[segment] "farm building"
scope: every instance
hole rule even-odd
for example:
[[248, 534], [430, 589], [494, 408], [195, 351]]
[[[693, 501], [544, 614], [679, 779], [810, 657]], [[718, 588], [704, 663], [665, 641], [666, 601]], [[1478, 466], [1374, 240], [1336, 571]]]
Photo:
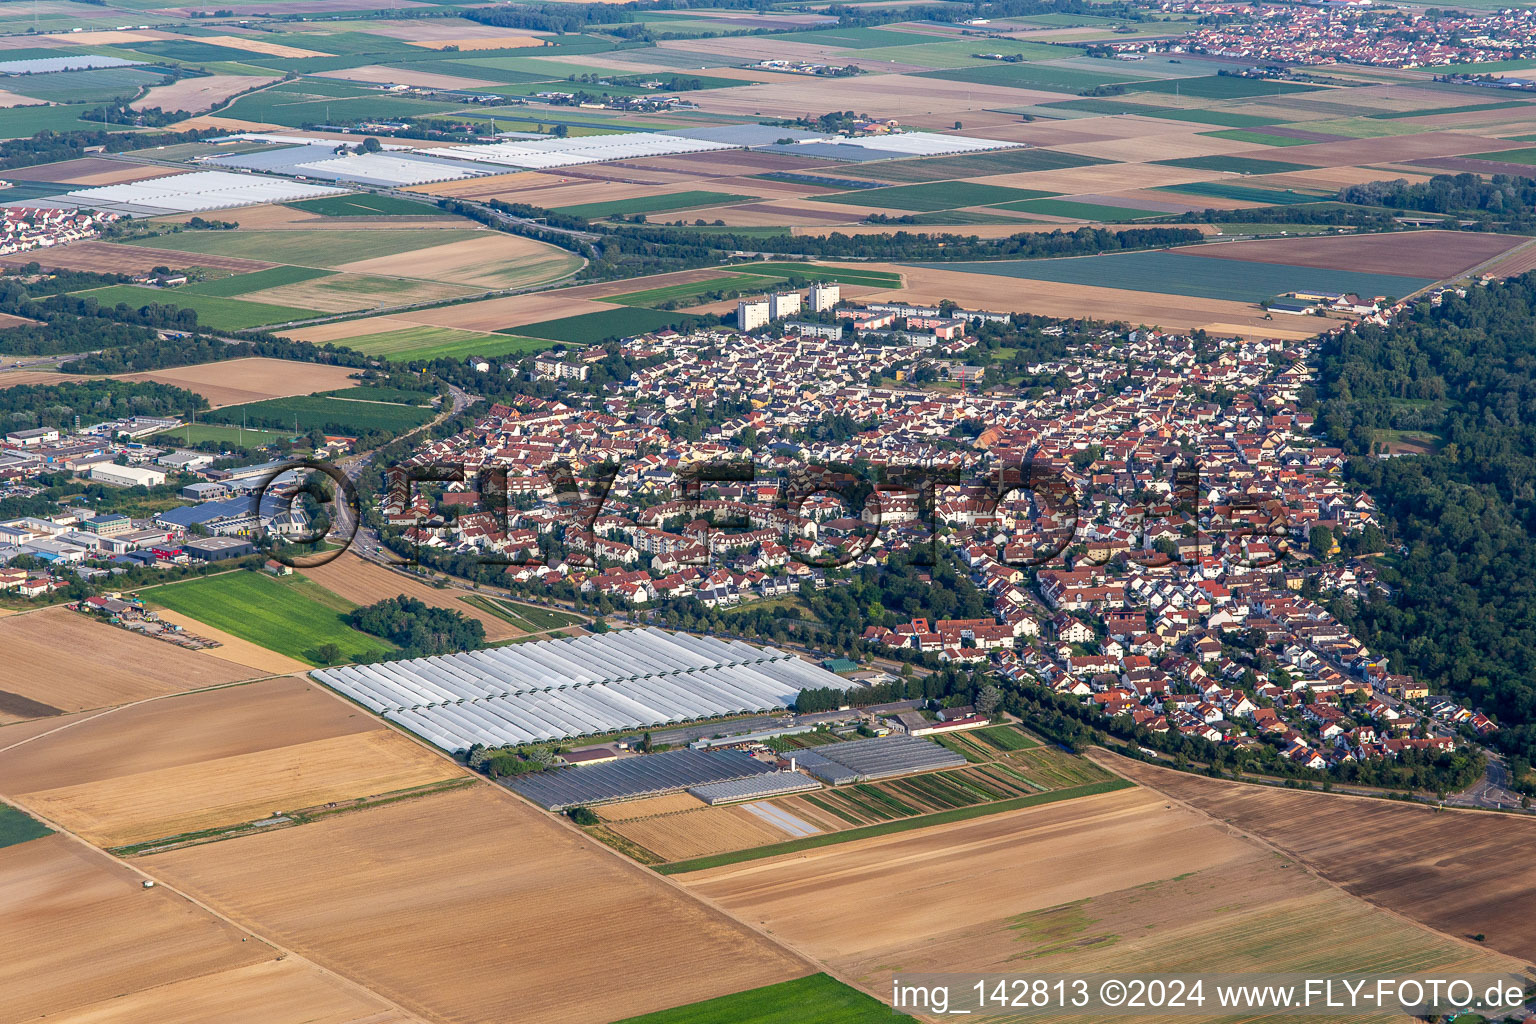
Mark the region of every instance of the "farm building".
[[317, 680], [448, 751], [467, 749], [477, 743], [497, 747], [645, 728], [791, 706], [803, 688], [842, 687], [843, 680], [788, 653], [738, 642], [648, 628], [417, 659], [314, 671]]
[[834, 785], [873, 780], [922, 771], [962, 766], [966, 763], [963, 757], [930, 740], [910, 736], [895, 735], [822, 746], [816, 749], [797, 752], [796, 757], [799, 766], [823, 781]]

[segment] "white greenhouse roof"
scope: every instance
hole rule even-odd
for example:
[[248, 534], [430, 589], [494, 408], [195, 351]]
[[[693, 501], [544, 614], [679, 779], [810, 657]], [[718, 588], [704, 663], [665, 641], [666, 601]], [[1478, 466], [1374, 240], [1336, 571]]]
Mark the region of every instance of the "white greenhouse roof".
[[217, 171], [199, 171], [136, 182], [69, 191], [67, 197], [81, 206], [101, 204], [181, 212], [197, 212], [268, 203], [277, 203], [346, 193], [344, 189], [297, 182], [285, 179]]
[[648, 628], [568, 639], [528, 643], [443, 656], [327, 669], [311, 673], [316, 679], [446, 750], [539, 742], [656, 726], [792, 706], [801, 688], [845, 687], [845, 680], [788, 653], [737, 642]]
[[743, 148], [729, 144], [658, 133], [629, 133], [560, 139], [510, 141], [486, 145], [452, 147], [433, 150], [434, 156], [539, 169], [609, 161]]

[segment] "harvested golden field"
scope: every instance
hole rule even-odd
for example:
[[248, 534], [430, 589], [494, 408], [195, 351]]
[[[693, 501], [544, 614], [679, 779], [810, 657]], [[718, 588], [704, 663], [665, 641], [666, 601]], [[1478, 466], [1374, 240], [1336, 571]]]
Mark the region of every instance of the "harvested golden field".
[[1457, 276], [1529, 240], [1526, 236], [1456, 231], [1429, 230], [1397, 233], [1279, 238], [1181, 247], [1170, 250], [1184, 255], [1441, 279]]
[[[198, 78], [184, 78], [170, 84], [151, 88], [144, 96], [129, 105], [136, 110], [158, 107], [165, 110], [180, 110], [195, 114], [220, 106], [233, 97], [248, 90], [277, 81], [276, 77], [236, 75], [209, 75]], [[107, 185], [113, 182], [99, 182]]]
[[28, 168], [28, 180], [35, 181], [65, 183], [72, 185], [107, 185], [165, 176], [167, 169], [163, 167], [127, 163], [103, 157], [84, 157]]
[[[382, 726], [372, 731], [277, 747], [254, 753], [128, 775], [118, 774], [92, 782], [17, 795], [18, 800], [98, 846], [113, 847], [247, 823], [285, 812], [321, 807], [327, 804], [383, 796], [462, 776], [458, 766]], [[75, 743], [101, 731], [90, 726], [111, 727], [110, 715], [59, 735]], [[49, 740], [40, 740], [21, 748], [23, 752]]]
[[[132, 633], [58, 606], [0, 618], [0, 648], [6, 655], [0, 662], [0, 701], [13, 695], [67, 712], [120, 704], [249, 678], [256, 674], [248, 667]], [[0, 703], [0, 720], [14, 720], [36, 714], [7, 714]]]
[[242, 50], [267, 56], [290, 58], [301, 58], [333, 56], [333, 54], [320, 51], [274, 43], [265, 40], [239, 35], [211, 35], [196, 37], [196, 41], [212, 45]]
[[439, 245], [429, 245], [414, 251], [337, 265], [336, 269], [350, 273], [435, 281], [492, 288], [533, 286], [561, 279], [575, 272], [582, 264], [581, 257], [538, 241], [500, 232], [482, 232], [477, 237]]
[[632, 800], [601, 806], [595, 810], [604, 822], [619, 822], [659, 815], [698, 810], [707, 805], [686, 792], [662, 796]]
[[5, 993], [5, 1019], [19, 1021], [100, 1003], [121, 995], [146, 992], [162, 985], [201, 978], [210, 983], [220, 973], [275, 959], [276, 951], [261, 941], [246, 941], [242, 931], [211, 916], [179, 895], [164, 889], [143, 890], [138, 873], [67, 837], [54, 835], [0, 849], [0, 929], [7, 955], [0, 956], [0, 986]]
[[1520, 816], [1478, 811], [1436, 810], [1423, 806], [1330, 794], [1304, 793], [1208, 779], [1103, 754], [1095, 758], [1116, 771], [1285, 850], [1348, 891], [1454, 936], [1486, 934], [1488, 947], [1536, 963], [1536, 917], [1529, 912], [1536, 895], [1536, 879], [1526, 858], [1516, 853], [1536, 846], [1536, 821]]
[[275, 130], [285, 130], [283, 126], [272, 123], [251, 121], [210, 115], [199, 115], [176, 123], [173, 127], [178, 130], [187, 131], [201, 129], [214, 129], [235, 132], [259, 132]]
[[119, 379], [131, 381], [154, 381], [188, 389], [204, 396], [213, 408], [351, 387], [358, 383], [350, 376], [358, 371], [352, 368], [259, 357], [252, 357], [198, 365], [122, 375]]
[[377, 996], [298, 958], [275, 959], [119, 995], [49, 1015], [50, 1024], [206, 1024], [212, 1020], [225, 1024], [406, 1024], [417, 1019]]
[[[1208, 179], [1212, 172], [1150, 164], [1131, 163], [1127, 164], [1105, 164], [1053, 170], [1018, 172], [975, 179], [980, 182], [1008, 187], [1034, 189], [1061, 193], [1068, 196], [1091, 193], [1118, 193], [1126, 190], [1151, 189], [1159, 186], [1180, 184]], [[1152, 193], [1167, 201], [1178, 198], [1169, 193]]]
[[195, 652], [251, 668], [255, 674], [272, 675], [302, 673], [311, 669], [310, 665], [215, 628], [207, 624], [165, 608], [157, 608], [156, 613], [160, 619], [180, 626], [190, 634], [219, 643], [219, 647]]
[[[1251, 144], [1200, 134], [1194, 131], [1169, 131], [1165, 128], [1161, 133], [1149, 132], [1144, 136], [1075, 144], [1064, 144], [1054, 147], [1062, 151], [1117, 161], [1135, 161], [1148, 159], [1152, 153], [1159, 159], [1189, 158], [1228, 154], [1252, 149]], [[1208, 178], [1211, 172], [1203, 172]]]
[[393, 331], [408, 329], [419, 326], [416, 322], [389, 316], [383, 316], [364, 319], [335, 322], [288, 329], [282, 332], [283, 336], [296, 340], [320, 344]]
[[471, 89], [495, 84], [486, 80], [377, 65], [366, 65], [358, 67], [316, 73], [315, 77], [329, 78], [373, 84], [399, 84], [432, 89]]
[[484, 331], [497, 331], [508, 327], [618, 308], [611, 304], [566, 297], [562, 292], [546, 292], [496, 298], [433, 309], [415, 310], [394, 314], [392, 318], [418, 324]]
[[575, 1022], [596, 1024], [805, 975], [815, 967], [717, 911], [687, 899], [653, 874], [589, 843], [584, 837], [487, 784], [334, 817], [307, 825], [154, 855], [139, 862], [145, 869], [321, 964], [355, 979], [412, 1010], [440, 1020]]
[[654, 853], [665, 861], [683, 860], [785, 841], [793, 837], [739, 807], [710, 807], [637, 819], [611, 824], [610, 831]]
[[1459, 968], [1492, 970], [1516, 967], [1515, 961], [1427, 931], [1344, 894], [1288, 860], [1146, 790], [1132, 789], [906, 833], [676, 876], [683, 884], [824, 961], [874, 991], [886, 990], [894, 972], [1112, 971], [1133, 963], [1139, 971], [1300, 971], [1326, 963], [1328, 973]]
[[7, 955], [0, 957], [0, 983], [6, 991], [6, 1020], [29, 1020], [39, 1017], [76, 1024], [200, 1024], [215, 1020], [229, 1024], [402, 1024], [413, 1019], [386, 1000], [297, 956], [282, 957], [271, 945], [218, 918], [164, 887], [144, 891], [140, 874], [64, 836], [56, 835], [0, 849], [0, 935], [4, 935]]
[[[331, 803], [384, 795], [463, 776], [459, 767], [300, 678], [293, 677], [166, 699], [99, 716], [0, 753], [0, 778], [9, 797], [97, 845], [110, 847], [234, 825]], [[152, 730], [156, 738], [125, 760], [116, 753]]]
[[304, 575], [329, 590], [359, 605], [368, 605], [384, 599], [403, 595], [422, 601], [430, 606], [451, 609], [479, 622], [484, 626], [488, 641], [499, 641], [522, 635], [522, 631], [503, 619], [477, 608], [461, 599], [464, 592], [455, 588], [439, 589], [410, 576], [380, 566], [350, 553], [346, 553], [324, 565], [301, 570]]
[[239, 296], [243, 300], [334, 313], [364, 310], [405, 304], [435, 302], [480, 293], [480, 289], [470, 286], [423, 280], [337, 274], [248, 293]]
[[32, 370], [15, 370], [0, 373], [0, 389], [24, 385], [47, 385], [76, 382], [82, 379], [77, 375], [60, 373], [52, 371]]
[[403, 190], [428, 195], [476, 198], [517, 191], [526, 184], [530, 185], [551, 177], [540, 172], [530, 171], [517, 171], [503, 174], [495, 174], [484, 177], [409, 186]]

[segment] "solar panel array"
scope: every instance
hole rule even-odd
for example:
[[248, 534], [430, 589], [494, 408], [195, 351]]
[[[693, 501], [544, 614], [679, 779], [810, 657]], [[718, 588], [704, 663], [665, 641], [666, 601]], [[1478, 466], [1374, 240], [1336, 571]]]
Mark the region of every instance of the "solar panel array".
[[921, 771], [962, 766], [966, 763], [962, 756], [926, 738], [894, 735], [820, 746], [815, 752], [796, 752], [798, 764], [823, 780], [837, 784], [878, 779]]
[[103, 209], [122, 209], [133, 211], [197, 212], [268, 203], [278, 203], [346, 193], [344, 189], [307, 184], [284, 179], [216, 171], [198, 171], [130, 183], [69, 191], [66, 197], [75, 205]]
[[433, 657], [327, 669], [311, 673], [316, 679], [444, 749], [454, 752], [478, 744], [497, 747], [654, 727], [720, 716], [791, 707], [801, 689], [846, 686], [842, 679], [791, 654], [738, 642], [645, 628]]
[[512, 789], [548, 810], [559, 810], [574, 806], [669, 793], [704, 784], [741, 779], [772, 773], [773, 768], [741, 751], [706, 752], [684, 750], [627, 758], [597, 765], [548, 770], [516, 777], [506, 782]]
[[821, 788], [820, 784], [797, 771], [775, 771], [766, 774], [690, 787], [688, 792], [708, 804], [712, 805], [777, 796]]

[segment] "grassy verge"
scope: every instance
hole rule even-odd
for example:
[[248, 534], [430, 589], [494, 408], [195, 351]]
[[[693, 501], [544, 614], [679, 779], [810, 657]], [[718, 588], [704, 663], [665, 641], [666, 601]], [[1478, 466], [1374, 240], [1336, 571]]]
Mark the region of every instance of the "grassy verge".
[[909, 830], [962, 821], [998, 813], [1129, 788], [1133, 784], [1117, 778], [1094, 783], [988, 804], [982, 804], [831, 833], [825, 833], [792, 841], [656, 866], [655, 870], [667, 875], [689, 872], [892, 834]]

